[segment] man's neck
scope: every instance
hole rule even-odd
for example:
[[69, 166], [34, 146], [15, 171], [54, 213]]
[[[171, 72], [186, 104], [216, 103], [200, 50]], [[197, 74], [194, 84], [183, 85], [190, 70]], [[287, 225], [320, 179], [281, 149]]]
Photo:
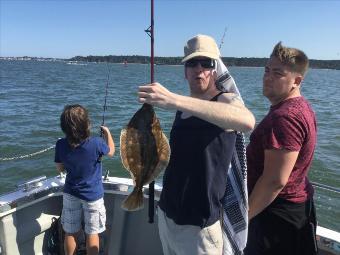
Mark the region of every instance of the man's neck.
[[276, 98], [271, 100], [269, 99], [271, 103], [272, 106], [276, 105], [282, 102], [291, 98], [300, 97], [301, 95], [300, 91], [299, 89], [295, 89], [294, 91], [287, 96], [283, 98]]
[[213, 88], [208, 90], [203, 93], [196, 93], [196, 94], [191, 92], [190, 95], [192, 97], [199, 99], [205, 100], [209, 100], [215, 96], [220, 92], [220, 91], [216, 89], [218, 88]]

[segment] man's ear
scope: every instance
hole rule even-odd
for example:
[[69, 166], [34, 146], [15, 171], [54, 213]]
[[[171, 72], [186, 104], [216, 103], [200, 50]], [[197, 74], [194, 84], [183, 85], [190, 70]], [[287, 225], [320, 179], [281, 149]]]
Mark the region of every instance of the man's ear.
[[301, 84], [303, 80], [303, 76], [301, 75], [296, 75], [294, 82], [295, 87], [299, 87]]
[[217, 73], [216, 69], [214, 70], [213, 71], [213, 77], [216, 82], [217, 79]]

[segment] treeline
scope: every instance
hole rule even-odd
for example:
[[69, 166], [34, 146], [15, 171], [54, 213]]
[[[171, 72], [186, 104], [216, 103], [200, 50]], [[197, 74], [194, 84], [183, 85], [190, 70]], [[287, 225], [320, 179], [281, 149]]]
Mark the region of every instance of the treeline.
[[[146, 64], [150, 63], [150, 56], [141, 56], [137, 55], [127, 56], [117, 56], [109, 55], [107, 56], [87, 56], [85, 57], [81, 56], [77, 56], [67, 60], [70, 61], [95, 62], [123, 63], [125, 62], [130, 63], [135, 63]], [[227, 57], [223, 57], [222, 60], [229, 66], [259, 67], [264, 67], [269, 58], [243, 58]], [[331, 69], [335, 69], [340, 70], [340, 60], [315, 60], [311, 59], [310, 62], [310, 68]], [[155, 57], [154, 61], [156, 65], [177, 65], [181, 64], [182, 57]]]

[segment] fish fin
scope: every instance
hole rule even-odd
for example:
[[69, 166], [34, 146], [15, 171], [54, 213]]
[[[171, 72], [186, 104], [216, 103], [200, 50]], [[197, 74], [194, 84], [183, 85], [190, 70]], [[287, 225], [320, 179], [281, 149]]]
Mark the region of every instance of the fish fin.
[[127, 140], [126, 142], [127, 136], [127, 129], [125, 128], [121, 130], [120, 141], [120, 150], [121, 160], [123, 165], [126, 170], [130, 171], [130, 168], [128, 162], [128, 158], [126, 154], [127, 150]]
[[170, 147], [169, 142], [165, 134], [163, 132], [162, 135], [162, 144], [160, 152], [160, 161], [162, 161], [166, 162], [166, 167], [168, 163], [170, 158], [171, 151]]
[[135, 187], [134, 189], [123, 202], [121, 206], [122, 208], [123, 209], [129, 211], [136, 211], [141, 209], [144, 207], [143, 200], [143, 193], [142, 189], [138, 189]]
[[136, 178], [132, 172], [128, 170], [130, 174], [131, 178], [133, 182], [133, 185], [136, 186]]
[[169, 162], [170, 156], [170, 146], [167, 138], [163, 132], [160, 146], [159, 151], [159, 160], [157, 165], [156, 166], [154, 171], [153, 172], [145, 182], [145, 184], [143, 185], [151, 183], [154, 179], [156, 179], [159, 174], [166, 168]]

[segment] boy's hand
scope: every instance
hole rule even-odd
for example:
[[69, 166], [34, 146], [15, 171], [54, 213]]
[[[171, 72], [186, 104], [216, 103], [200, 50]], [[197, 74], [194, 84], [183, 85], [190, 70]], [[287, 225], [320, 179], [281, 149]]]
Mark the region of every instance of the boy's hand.
[[104, 134], [106, 134], [110, 133], [109, 129], [105, 126], [100, 126], [101, 130]]
[[56, 167], [58, 172], [61, 173], [65, 171], [64, 166], [64, 164], [62, 163], [56, 163]]

